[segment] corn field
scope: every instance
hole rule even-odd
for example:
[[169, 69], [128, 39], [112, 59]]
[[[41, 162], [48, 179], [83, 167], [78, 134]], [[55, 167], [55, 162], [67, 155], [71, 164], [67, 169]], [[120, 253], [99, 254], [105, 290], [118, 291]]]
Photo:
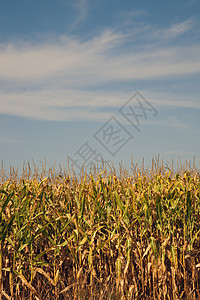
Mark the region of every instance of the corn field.
[[63, 170], [58, 174], [53, 170], [47, 172], [44, 168], [40, 173], [36, 167], [32, 173], [29, 165], [24, 168], [21, 176], [13, 167], [7, 173], [2, 167], [0, 185], [0, 299], [26, 300], [63, 299], [163, 299], [200, 299], [200, 176], [196, 167], [180, 168], [175, 172], [172, 166], [165, 167], [154, 161], [149, 170], [135, 166], [131, 174], [121, 167], [119, 174], [112, 167], [88, 176], [83, 172], [78, 179], [75, 174]]

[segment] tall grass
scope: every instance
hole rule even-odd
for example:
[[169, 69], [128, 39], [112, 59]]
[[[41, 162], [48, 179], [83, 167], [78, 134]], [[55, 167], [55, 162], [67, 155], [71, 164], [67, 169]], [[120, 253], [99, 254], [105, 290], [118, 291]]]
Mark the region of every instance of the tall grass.
[[24, 166], [21, 176], [13, 167], [7, 172], [2, 168], [1, 172], [0, 197], [0, 299], [133, 299], [200, 299], [200, 176], [196, 167], [187, 164], [179, 166], [178, 170], [174, 170], [172, 164], [164, 164], [157, 159], [152, 161], [151, 169], [132, 165], [132, 174], [121, 166], [118, 174], [112, 166], [106, 166], [102, 172], [97, 171], [88, 176], [83, 171], [79, 178], [75, 173], [62, 169], [57, 173], [54, 169], [46, 171], [45, 164], [40, 172], [35, 165], [31, 171], [30, 165]]

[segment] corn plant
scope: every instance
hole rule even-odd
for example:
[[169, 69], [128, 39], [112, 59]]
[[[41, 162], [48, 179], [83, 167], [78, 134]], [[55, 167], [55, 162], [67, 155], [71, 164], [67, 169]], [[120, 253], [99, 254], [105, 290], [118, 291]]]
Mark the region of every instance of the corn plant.
[[0, 193], [0, 299], [14, 299], [18, 300], [33, 299], [176, 299], [200, 299], [200, 176], [196, 168], [191, 168], [184, 170], [182, 166], [175, 172], [171, 166], [167, 165], [167, 172], [163, 165], [159, 166], [157, 161], [153, 161], [151, 169], [146, 170], [142, 167], [135, 166], [131, 173], [121, 167], [118, 174], [114, 169], [110, 170], [106, 168], [102, 173], [97, 171], [89, 176], [84, 173], [79, 177], [64, 170], [57, 175], [56, 171], [45, 171], [45, 165], [40, 173], [35, 165], [33, 173], [29, 165], [25, 167], [21, 176], [12, 167], [7, 174], [4, 169], [1, 174]]

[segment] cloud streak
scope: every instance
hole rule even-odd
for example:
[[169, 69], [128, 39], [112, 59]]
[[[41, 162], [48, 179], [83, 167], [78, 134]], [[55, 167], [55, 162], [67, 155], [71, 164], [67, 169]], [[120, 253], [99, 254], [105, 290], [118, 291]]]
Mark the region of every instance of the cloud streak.
[[[104, 92], [102, 91], [94, 91], [61, 89], [44, 89], [42, 90], [19, 92], [0, 92], [0, 98], [1, 114], [8, 115], [13, 115], [33, 119], [53, 121], [75, 121], [79, 120], [92, 121], [106, 121], [113, 114], [117, 113], [118, 109], [132, 96], [123, 90], [112, 90]], [[173, 94], [155, 93], [151, 93], [148, 91], [142, 91], [143, 97], [148, 97], [148, 101], [159, 110], [160, 109], [165, 109], [168, 107], [176, 107], [200, 109], [199, 99], [194, 98], [189, 101], [187, 97], [183, 95], [176, 99], [175, 100]], [[110, 107], [113, 107], [113, 112], [110, 112]], [[175, 127], [178, 124], [173, 123]]]
[[[115, 32], [111, 30], [107, 30], [89, 40], [83, 40], [69, 36], [63, 36], [52, 38], [47, 38], [43, 41], [36, 44], [21, 42], [0, 45], [0, 83], [1, 87], [0, 100], [1, 114], [16, 115], [36, 119], [68, 121], [80, 119], [87, 120], [99, 120], [107, 117], [107, 113], [98, 112], [98, 107], [115, 106], [120, 106], [124, 95], [123, 85], [116, 90], [110, 88], [109, 92], [101, 88], [105, 85], [119, 84], [125, 82], [132, 82], [136, 80], [149, 80], [171, 78], [175, 76], [186, 76], [200, 72], [200, 43], [187, 46], [162, 46], [157, 43], [149, 45], [141, 51], [134, 42], [130, 33]], [[174, 25], [165, 31], [175, 36], [182, 34], [190, 28], [190, 21]], [[187, 102], [175, 102], [171, 100], [171, 105], [183, 105]], [[195, 100], [193, 106], [200, 108]], [[168, 102], [164, 101], [159, 104], [170, 103], [170, 97]]]
[[116, 33], [107, 30], [103, 34], [90, 40], [84, 42], [70, 37], [62, 37], [52, 42], [45, 42], [35, 45], [28, 44], [21, 46], [10, 44], [1, 48], [0, 53], [0, 80], [30, 81], [34, 80], [37, 84], [37, 81], [48, 82], [53, 78], [57, 82], [70, 80], [70, 84], [86, 85], [109, 82], [140, 79], [148, 79], [172, 76], [177, 75], [185, 75], [200, 72], [200, 45], [196, 44], [187, 46], [175, 46], [161, 47], [152, 45], [141, 51], [134, 46], [126, 51], [126, 42], [130, 37], [124, 34]]
[[76, 26], [80, 24], [86, 17], [88, 12], [88, 1], [86, 0], [77, 0], [72, 2], [72, 7], [76, 10], [77, 14], [76, 18], [75, 19], [72, 23], [70, 27], [72, 29], [76, 28]]
[[188, 32], [193, 28], [194, 24], [192, 20], [190, 19], [180, 23], [174, 24], [168, 28], [166, 29], [161, 29], [154, 32], [154, 36], [157, 38], [166, 39], [173, 39], [178, 37]]

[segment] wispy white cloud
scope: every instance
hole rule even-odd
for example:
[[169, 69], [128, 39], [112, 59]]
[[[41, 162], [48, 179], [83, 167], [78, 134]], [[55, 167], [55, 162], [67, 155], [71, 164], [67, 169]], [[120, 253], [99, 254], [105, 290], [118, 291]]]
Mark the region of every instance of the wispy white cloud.
[[[200, 72], [200, 44], [184, 46], [173, 46], [163, 47], [159, 44], [147, 46], [142, 50], [136, 46], [126, 47], [127, 42], [130, 43], [131, 35], [107, 30], [98, 36], [86, 41], [68, 36], [63, 36], [44, 40], [35, 44], [21, 42], [0, 45], [0, 83], [2, 87], [0, 93], [0, 101], [1, 113], [45, 120], [75, 120], [79, 119], [94, 120], [107, 118], [108, 114], [99, 112], [97, 108], [111, 106], [121, 106], [125, 95], [122, 84], [116, 89], [102, 90], [103, 85], [111, 85], [115, 83], [131, 82], [137, 80], [173, 78], [173, 76], [184, 76]], [[174, 101], [173, 95], [157, 95], [157, 101], [152, 94], [152, 101], [158, 104], [187, 106], [187, 99], [182, 98], [178, 101]], [[172, 32], [184, 31], [184, 24], [173, 28]], [[189, 105], [199, 108], [199, 102], [194, 98]]]
[[177, 24], [176, 24], [170, 27], [169, 32], [172, 36], [173, 37], [175, 37], [188, 31], [193, 27], [192, 21], [190, 20], [188, 20], [181, 23]]
[[[116, 90], [104, 91], [98, 90], [94, 91], [67, 89], [42, 88], [38, 90], [25, 92], [16, 91], [14, 92], [0, 92], [0, 100], [1, 114], [20, 116], [26, 118], [54, 121], [75, 121], [79, 120], [96, 121], [104, 121], [111, 117], [111, 115], [116, 113], [121, 106], [132, 96], [124, 90]], [[143, 95], [158, 111], [161, 109], [182, 107], [183, 108], [189, 108], [200, 109], [200, 103], [198, 98], [188, 100], [187, 96], [180, 95], [175, 100], [173, 94], [157, 93], [152, 93], [147, 90], [145, 91], [141, 91]], [[183, 124], [174, 120], [160, 120], [160, 125], [186, 129], [187, 125], [181, 126]], [[113, 113], [108, 108], [113, 107]]]
[[[126, 41], [129, 37], [120, 33], [115, 33], [111, 31], [106, 31], [103, 34], [88, 41], [82, 41], [68, 37], [62, 37], [53, 43], [44, 42], [40, 44], [36, 45], [27, 44], [20, 47], [10, 44], [0, 50], [0, 79], [8, 80], [11, 79], [18, 81], [36, 81], [48, 82], [53, 78], [54, 82], [58, 82], [62, 81], [69, 82], [69, 86], [76, 84], [84, 86], [99, 83], [139, 79], [157, 78], [170, 76], [190, 74], [200, 72], [200, 45], [178, 46], [161, 47], [148, 46], [143, 50], [137, 48], [137, 47], [126, 50]], [[124, 50], [119, 51], [120, 46]]]
[[75, 10], [77, 14], [77, 15], [74, 20], [70, 26], [71, 29], [73, 29], [79, 24], [87, 17], [88, 11], [88, 0], [73, 0], [71, 4], [72, 6]]
[[2, 114], [15, 115], [27, 118], [58, 121], [67, 121], [88, 120], [93, 121], [100, 120], [104, 120], [111, 115], [106, 112], [101, 112], [97, 110], [100, 108], [107, 107], [108, 105], [113, 106], [120, 105], [120, 95], [116, 93], [101, 93], [100, 95], [96, 92], [76, 90], [60, 90], [50, 89], [46, 89], [28, 92], [20, 92], [0, 93], [0, 99], [1, 112]]
[[177, 94], [178, 93], [174, 94], [173, 92], [154, 92], [146, 90], [145, 90], [141, 92], [147, 95], [148, 95], [148, 100], [156, 105], [157, 107], [166, 109], [167, 107], [170, 108], [183, 108], [200, 109], [200, 105], [199, 96], [194, 94], [195, 95], [190, 95], [190, 97], [186, 94], [181, 93]]
[[178, 37], [182, 35], [187, 32], [188, 32], [193, 28], [194, 24], [193, 20], [191, 19], [187, 20], [186, 20], [183, 22], [174, 24], [171, 26], [170, 27], [157, 30], [154, 31], [153, 34], [154, 37], [164, 39], [173, 39]]

